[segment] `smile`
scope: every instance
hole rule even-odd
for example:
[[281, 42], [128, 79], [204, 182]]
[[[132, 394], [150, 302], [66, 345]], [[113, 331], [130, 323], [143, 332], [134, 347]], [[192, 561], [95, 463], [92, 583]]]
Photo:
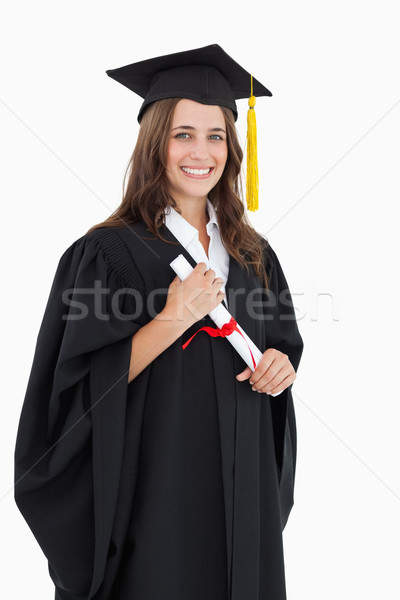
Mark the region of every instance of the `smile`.
[[186, 174], [190, 176], [201, 177], [205, 177], [209, 175], [213, 169], [213, 167], [200, 169], [184, 167], [180, 167], [182, 171]]

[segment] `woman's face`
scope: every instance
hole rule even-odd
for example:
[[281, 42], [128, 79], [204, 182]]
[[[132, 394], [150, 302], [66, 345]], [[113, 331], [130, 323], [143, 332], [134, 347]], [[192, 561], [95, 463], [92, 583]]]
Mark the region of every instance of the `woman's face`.
[[213, 105], [206, 105], [187, 99], [181, 99], [176, 106], [173, 115], [167, 153], [167, 166], [166, 173], [170, 193], [179, 206], [184, 202], [196, 199], [205, 200], [209, 192], [218, 182], [223, 172], [226, 162], [228, 153], [225, 121], [221, 107]]

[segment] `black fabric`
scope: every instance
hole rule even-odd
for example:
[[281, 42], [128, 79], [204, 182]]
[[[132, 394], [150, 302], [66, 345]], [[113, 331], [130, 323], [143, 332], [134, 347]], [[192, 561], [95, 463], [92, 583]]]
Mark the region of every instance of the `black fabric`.
[[[106, 74], [140, 96], [144, 99], [138, 117], [139, 124], [147, 106], [153, 102], [165, 98], [177, 97], [191, 99], [206, 104], [225, 106], [232, 110], [236, 121], [238, 116], [235, 99], [248, 98], [251, 94], [251, 75], [235, 61], [217, 44], [213, 44], [204, 47], [152, 58], [130, 64], [114, 69], [107, 70]], [[271, 92], [255, 78], [253, 78], [253, 91], [255, 96], [272, 96]]]
[[[128, 385], [128, 374], [132, 335], [150, 319], [149, 299], [158, 313], [164, 307], [168, 286], [176, 275], [168, 265], [180, 252], [194, 265], [195, 263], [166, 227], [161, 233], [174, 244], [152, 238], [142, 222], [128, 227], [98, 229], [75, 241], [60, 258], [41, 326], [19, 424], [15, 452], [15, 500], [48, 560], [57, 600], [188, 600], [282, 600], [286, 598], [282, 532], [292, 507], [296, 458], [296, 429], [291, 387], [275, 398], [252, 391], [248, 381], [238, 382], [234, 377], [246, 366], [225, 338], [212, 338], [201, 331], [184, 351], [181, 345], [203, 324], [214, 325], [208, 316], [197, 322]], [[232, 257], [226, 289], [230, 312], [263, 352], [269, 346], [287, 353], [297, 371], [303, 347], [286, 281], [275, 251], [269, 246], [264, 252], [272, 285], [257, 319], [246, 311], [245, 294], [237, 294], [232, 302], [230, 294], [242, 288], [246, 293], [262, 284], [255, 274], [249, 276]], [[98, 285], [109, 290], [98, 307], [90, 290]], [[85, 318], [62, 320], [65, 313], [79, 317], [84, 307], [79, 302], [89, 307]], [[66, 292], [74, 305], [66, 308]]]

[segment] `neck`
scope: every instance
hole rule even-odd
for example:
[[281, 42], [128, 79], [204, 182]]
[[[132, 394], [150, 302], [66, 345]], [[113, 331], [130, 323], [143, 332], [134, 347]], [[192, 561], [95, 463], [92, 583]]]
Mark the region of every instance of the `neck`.
[[176, 201], [178, 207], [183, 217], [187, 221], [193, 226], [200, 231], [205, 229], [207, 223], [209, 219], [207, 212], [207, 198], [203, 199], [190, 202], [184, 202], [184, 203]]

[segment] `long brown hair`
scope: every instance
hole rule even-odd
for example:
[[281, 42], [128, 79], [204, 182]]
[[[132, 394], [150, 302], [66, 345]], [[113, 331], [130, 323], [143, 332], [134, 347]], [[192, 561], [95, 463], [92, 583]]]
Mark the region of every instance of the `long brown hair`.
[[[134, 223], [143, 220], [151, 234], [167, 242], [162, 236], [159, 230], [163, 222], [164, 209], [171, 204], [179, 213], [179, 209], [168, 191], [167, 178], [165, 174], [168, 142], [174, 109], [181, 98], [169, 98], [154, 102], [148, 106], [142, 118], [137, 141], [126, 170], [123, 182], [123, 199], [119, 207], [103, 222], [92, 226], [87, 233], [100, 227], [116, 227]], [[265, 287], [269, 286], [263, 260], [263, 250], [268, 243], [267, 239], [255, 231], [247, 217], [242, 199], [241, 168], [243, 153], [238, 138], [232, 111], [224, 107], [220, 107], [224, 115], [227, 133], [228, 157], [222, 176], [214, 188], [207, 195], [218, 213], [218, 221], [222, 241], [229, 254], [249, 272], [249, 264], [253, 265], [256, 275], [263, 279]], [[126, 190], [125, 184], [128, 176]]]

